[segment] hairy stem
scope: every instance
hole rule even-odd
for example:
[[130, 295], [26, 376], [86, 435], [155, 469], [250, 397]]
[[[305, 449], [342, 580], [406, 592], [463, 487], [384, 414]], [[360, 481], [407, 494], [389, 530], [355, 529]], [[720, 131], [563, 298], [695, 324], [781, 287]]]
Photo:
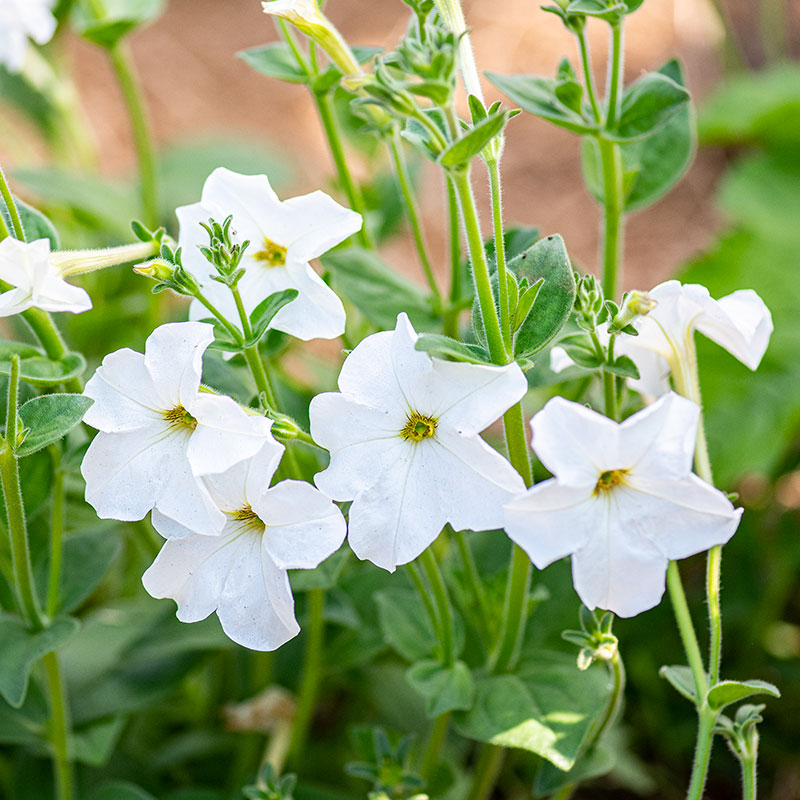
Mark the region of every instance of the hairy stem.
[[70, 725], [67, 701], [57, 653], [51, 652], [42, 657], [46, 673], [50, 702], [50, 723], [49, 730], [53, 753], [54, 774], [57, 800], [73, 800], [73, 777], [69, 746]]
[[443, 332], [454, 339], [459, 337], [458, 324], [459, 309], [457, 304], [461, 301], [462, 288], [461, 283], [462, 275], [458, 200], [452, 179], [447, 177], [446, 182], [449, 240], [450, 287], [449, 300], [449, 306], [445, 314]]
[[487, 162], [490, 184], [494, 240], [498, 278], [499, 300], [500, 324], [503, 335], [506, 352], [512, 354], [511, 310], [509, 304], [507, 277], [507, 265], [503, 230], [502, 197], [499, 160], [494, 158]]
[[443, 664], [446, 669], [452, 667], [455, 661], [454, 633], [450, 598], [438, 562], [429, 546], [420, 556], [420, 560], [431, 587], [440, 624], [440, 630]]

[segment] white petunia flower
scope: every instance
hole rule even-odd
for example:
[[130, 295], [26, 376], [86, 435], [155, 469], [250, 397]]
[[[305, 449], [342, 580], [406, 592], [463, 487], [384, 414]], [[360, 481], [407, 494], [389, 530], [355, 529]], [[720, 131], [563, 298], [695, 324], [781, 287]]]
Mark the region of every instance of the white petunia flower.
[[341, 392], [317, 395], [310, 405], [311, 433], [316, 441], [331, 452], [330, 466], [314, 478], [318, 487], [335, 500], [353, 500], [349, 517], [349, 542], [356, 555], [390, 571], [416, 557], [431, 544], [448, 521], [457, 529], [485, 530], [502, 526], [502, 504], [525, 488], [522, 479], [508, 462], [478, 435], [524, 395], [528, 385], [518, 365], [487, 366], [441, 361], [415, 349], [417, 336], [405, 314], [399, 314], [395, 332], [381, 332], [365, 338], [346, 358], [338, 382]]
[[257, 452], [270, 439], [271, 420], [247, 413], [231, 398], [200, 391], [202, 355], [214, 338], [211, 324], [185, 322], [161, 325], [147, 338], [144, 355], [126, 348], [107, 355], [84, 390], [94, 401], [83, 420], [99, 430], [84, 458], [81, 469], [86, 482], [86, 499], [103, 519], [138, 520], [153, 508], [155, 516], [167, 517], [195, 532], [212, 535], [220, 533], [226, 520], [198, 476], [220, 473]]
[[27, 243], [8, 236], [0, 242], [0, 279], [14, 287], [0, 294], [0, 316], [11, 316], [35, 307], [51, 312], [65, 312], [80, 313], [93, 307], [91, 300], [86, 290], [63, 281], [61, 270], [51, 261], [50, 242], [46, 238]]
[[664, 592], [668, 560], [684, 558], [728, 541], [738, 526], [742, 510], [733, 508], [726, 495], [691, 473], [699, 415], [697, 404], [670, 392], [660, 400], [619, 424], [581, 405], [556, 396], [532, 419], [533, 446], [541, 461], [556, 477], [538, 484], [506, 505], [506, 531], [540, 569], [571, 553], [573, 580], [577, 593], [588, 608], [600, 607], [629, 618], [658, 604]]
[[174, 522], [154, 514], [153, 523], [162, 534], [174, 538], [169, 539], [143, 577], [144, 588], [155, 598], [173, 598], [178, 604], [177, 618], [185, 622], [201, 621], [215, 610], [225, 633], [234, 641], [253, 650], [274, 650], [299, 633], [287, 569], [312, 569], [341, 546], [347, 528], [338, 506], [307, 482], [287, 480], [269, 488], [284, 448], [273, 441], [267, 441], [256, 455], [218, 475], [202, 479], [225, 522], [220, 536], [199, 535], [193, 530], [178, 530]]
[[[304, 340], [316, 338], [335, 338], [344, 332], [345, 312], [341, 301], [307, 263], [318, 257], [359, 230], [362, 224], [361, 215], [341, 206], [321, 191], [280, 202], [265, 175], [246, 176], [219, 167], [206, 179], [200, 203], [178, 208], [176, 212], [180, 225], [179, 241], [184, 265], [203, 286], [204, 295], [230, 320], [237, 324], [239, 319], [233, 298], [228, 288], [210, 278], [216, 274], [197, 247], [208, 244], [208, 236], [200, 224], [212, 217], [220, 223], [231, 214], [235, 242], [251, 241], [240, 266], [246, 270], [238, 285], [246, 312], [251, 313], [259, 303], [272, 293], [293, 287], [299, 292], [298, 297], [277, 313], [269, 326]], [[210, 312], [196, 299], [190, 307], [190, 318], [197, 319], [207, 318]]]
[[56, 0], [0, 0], [0, 63], [13, 73], [19, 72], [23, 67], [29, 44], [28, 39], [32, 39], [39, 44], [44, 44], [52, 38], [56, 28], [56, 20], [51, 12]]

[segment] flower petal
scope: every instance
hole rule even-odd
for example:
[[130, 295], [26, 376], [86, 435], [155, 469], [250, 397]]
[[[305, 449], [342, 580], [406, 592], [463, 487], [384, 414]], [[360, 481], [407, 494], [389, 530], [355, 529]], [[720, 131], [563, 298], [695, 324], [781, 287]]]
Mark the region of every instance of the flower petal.
[[303, 481], [286, 480], [271, 488], [253, 505], [253, 509], [266, 524], [263, 546], [276, 565], [282, 569], [313, 569], [340, 547], [346, 535], [346, 523], [338, 507], [327, 497], [310, 484]]
[[505, 529], [511, 539], [523, 548], [537, 568], [541, 569], [581, 548], [593, 533], [596, 526], [596, 513], [598, 502], [588, 489], [563, 486], [553, 479], [538, 484], [505, 505]]

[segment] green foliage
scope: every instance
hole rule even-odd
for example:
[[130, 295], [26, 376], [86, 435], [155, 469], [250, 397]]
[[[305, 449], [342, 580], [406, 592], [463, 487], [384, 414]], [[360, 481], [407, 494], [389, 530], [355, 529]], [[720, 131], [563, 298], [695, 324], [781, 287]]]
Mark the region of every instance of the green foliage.
[[393, 588], [380, 591], [375, 594], [375, 601], [377, 605], [381, 628], [385, 641], [399, 654], [410, 662], [428, 659], [434, 653], [437, 643], [436, 636], [422, 602], [417, 594], [410, 590]]
[[49, 627], [39, 632], [30, 631], [18, 617], [8, 614], [0, 614], [0, 639], [3, 643], [0, 653], [0, 694], [13, 708], [19, 708], [25, 700], [31, 671], [38, 660], [44, 655], [60, 648], [75, 635], [79, 627], [78, 621], [68, 617], [60, 617], [52, 621]]
[[774, 685], [762, 680], [734, 681], [727, 680], [721, 682], [710, 688], [707, 697], [708, 704], [714, 710], [720, 710], [728, 705], [756, 695], [769, 695], [776, 698], [781, 696], [779, 690]]
[[623, 95], [619, 119], [615, 129], [604, 133], [607, 138], [621, 142], [629, 142], [650, 136], [666, 124], [690, 98], [686, 89], [664, 73], [656, 72], [646, 74], [626, 89]]
[[0, 375], [9, 375], [11, 367], [11, 357], [15, 354], [20, 355], [20, 379], [37, 386], [45, 387], [57, 385], [82, 374], [87, 366], [82, 354], [75, 352], [69, 353], [61, 360], [52, 360], [48, 358], [42, 349], [24, 343], [0, 340]]
[[500, 111], [490, 114], [481, 120], [461, 137], [446, 148], [438, 158], [439, 162], [443, 167], [456, 170], [466, 168], [474, 157], [478, 155], [494, 138], [502, 133], [510, 119], [514, 116], [514, 112]]
[[[19, 214], [26, 240], [33, 241], [44, 238], [49, 240], [51, 250], [57, 250], [59, 246], [59, 236], [51, 221], [39, 211], [15, 196], [14, 200]], [[11, 216], [4, 202], [0, 199], [0, 211], [7, 226], [11, 231], [12, 227]]]
[[294, 83], [306, 83], [308, 78], [306, 74], [299, 66], [289, 46], [284, 42], [274, 42], [270, 44], [238, 52], [237, 56], [259, 73], [272, 78]]
[[423, 333], [419, 337], [415, 345], [416, 349], [428, 353], [432, 356], [449, 360], [478, 364], [491, 364], [492, 360], [487, 350], [479, 345], [463, 343], [441, 334]]
[[22, 440], [14, 450], [18, 457], [28, 456], [58, 441], [80, 422], [93, 401], [83, 395], [69, 394], [51, 394], [33, 398], [22, 405], [19, 410], [19, 416], [23, 425]]
[[446, 712], [454, 710], [467, 710], [472, 707], [475, 691], [475, 687], [472, 675], [467, 665], [457, 660], [452, 667], [446, 667], [436, 660], [420, 660], [408, 669], [406, 674], [408, 682], [426, 699], [426, 713], [429, 718], [435, 718]]
[[102, 0], [102, 18], [97, 17], [97, 8], [88, 0], [78, 0], [73, 10], [73, 21], [78, 32], [88, 40], [105, 48], [112, 48], [123, 38], [141, 26], [152, 21], [162, 13], [164, 8], [164, 0]]

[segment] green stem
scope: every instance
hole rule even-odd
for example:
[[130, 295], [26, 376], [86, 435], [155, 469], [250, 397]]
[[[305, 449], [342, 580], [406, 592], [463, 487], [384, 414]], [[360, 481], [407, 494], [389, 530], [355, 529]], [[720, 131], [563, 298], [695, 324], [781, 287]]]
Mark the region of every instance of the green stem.
[[397, 126], [393, 126], [391, 135], [386, 137], [399, 185], [406, 204], [406, 209], [420, 263], [437, 307], [442, 307], [442, 296], [434, 275], [430, 260], [427, 253], [419, 210], [412, 189], [407, 165], [404, 158], [399, 133]]
[[708, 553], [707, 560], [707, 596], [708, 610], [711, 634], [709, 666], [709, 681], [712, 686], [718, 683], [720, 679], [720, 675], [722, 648], [722, 629], [720, 595], [721, 573], [721, 561], [722, 547], [718, 545], [711, 548]]
[[160, 219], [159, 206], [159, 195], [155, 148], [141, 89], [130, 51], [125, 42], [121, 40], [108, 51], [130, 118], [139, 167], [143, 216], [144, 223], [153, 230], [157, 227]]
[[15, 354], [11, 360], [7, 406], [6, 429], [5, 441], [2, 441], [0, 456], [0, 479], [5, 500], [14, 574], [23, 617], [28, 627], [39, 632], [45, 628], [45, 621], [41, 611], [35, 586], [29, 548], [27, 527], [19, 475], [18, 462], [13, 450], [17, 433], [17, 421], [19, 370], [19, 356]]
[[466, 537], [465, 533], [454, 533], [453, 538], [455, 539], [471, 594], [477, 604], [481, 632], [487, 642], [493, 626], [488, 602], [484, 586], [481, 580], [473, 554]]
[[303, 670], [290, 742], [288, 759], [295, 769], [299, 766], [303, 753], [317, 698], [321, 674], [324, 643], [324, 590], [316, 588], [308, 591], [308, 603], [309, 621], [306, 629], [307, 635]]
[[490, 745], [483, 745], [473, 776], [473, 782], [467, 800], [488, 800], [500, 773], [505, 755], [505, 750], [501, 747]]
[[211, 313], [223, 326], [235, 342], [239, 343], [243, 343], [242, 333], [206, 298], [202, 292], [198, 289], [194, 295]]
[[446, 669], [452, 667], [455, 661], [454, 633], [450, 599], [440, 568], [430, 546], [420, 555], [420, 561], [431, 587], [440, 623], [440, 630], [443, 664]]
[[357, 235], [361, 246], [367, 249], [375, 249], [375, 244], [369, 232], [367, 225], [367, 211], [361, 191], [353, 178], [345, 155], [341, 138], [333, 109], [328, 95], [312, 91], [312, 95], [320, 117], [332, 157], [336, 168], [339, 181], [346, 195], [351, 208], [362, 216], [363, 224]]
[[743, 800], [756, 800], [757, 794], [757, 751], [750, 755], [743, 755], [740, 760], [742, 770], [743, 792], [742, 796]]
[[43, 662], [46, 672], [50, 701], [50, 736], [53, 749], [53, 759], [57, 800], [73, 800], [73, 779], [69, 748], [69, 736], [70, 724], [64, 684], [56, 651], [44, 655]]
[[602, 120], [602, 116], [597, 96], [591, 64], [591, 59], [588, 42], [584, 28], [576, 35], [579, 45], [580, 57], [588, 99], [589, 99], [595, 121], [599, 124]]
[[451, 173], [459, 203], [471, 260], [473, 275], [490, 353], [493, 361], [501, 365], [508, 362], [508, 357], [493, 295], [489, 269], [480, 228], [479, 220], [469, 176], [469, 170]]
[[708, 691], [708, 682], [698, 642], [686, 599], [677, 563], [673, 561], [668, 565], [667, 576], [667, 583], [676, 620], [683, 645], [692, 674], [699, 705], [702, 704]]
[[493, 159], [487, 162], [490, 185], [494, 240], [498, 277], [500, 324], [504, 339], [505, 348], [507, 353], [513, 353], [509, 303], [507, 279], [507, 265], [503, 230], [502, 199], [499, 160]]
[[444, 334], [453, 338], [459, 338], [458, 321], [459, 311], [458, 304], [461, 300], [462, 289], [461, 284], [462, 275], [458, 200], [452, 179], [448, 175], [446, 182], [449, 234], [450, 289], [449, 300], [449, 307], [445, 313], [443, 330]]
[[9, 229], [5, 221], [4, 215], [0, 212], [0, 242], [6, 238], [10, 235]]
[[579, 783], [575, 783], [571, 783], [561, 787], [552, 797], [551, 800], [569, 800], [572, 796]]
[[618, 650], [608, 663], [613, 681], [612, 693], [603, 718], [600, 722], [596, 731], [592, 735], [586, 748], [588, 750], [598, 742], [615, 721], [621, 709], [626, 682], [626, 674], [624, 664]]
[[705, 786], [713, 739], [713, 731], [717, 715], [705, 703], [699, 711], [699, 719], [697, 743], [692, 774], [686, 800], [702, 800]]
[[607, 92], [606, 129], [613, 130], [616, 126], [619, 118], [624, 70], [624, 19], [616, 24], [611, 25], [611, 52], [609, 58], [609, 71], [607, 85]]
[[500, 674], [512, 668], [518, 656], [527, 620], [527, 599], [531, 576], [531, 562], [527, 555], [518, 545], [514, 545], [513, 549], [504, 607], [500, 638], [488, 664], [493, 674]]
[[622, 167], [620, 150], [618, 145], [600, 138], [598, 142], [600, 150], [604, 191], [602, 245], [602, 288], [607, 299], [615, 300], [618, 294], [621, 277], [620, 263], [622, 231], [624, 223], [623, 206]]
[[[26, 237], [17, 206], [9, 187], [1, 166], [0, 168], [0, 191], [11, 221], [15, 238], [21, 241], [25, 241]], [[8, 233], [8, 229], [4, 222], [4, 228]]]
[[411, 578], [417, 592], [424, 605], [430, 621], [432, 629], [440, 645], [444, 638], [441, 631], [441, 622], [434, 605], [430, 597], [430, 593], [427, 587], [419, 565], [416, 561], [407, 563], [408, 573]]
[[434, 723], [429, 737], [425, 747], [425, 754], [420, 769], [420, 776], [425, 782], [428, 782], [435, 767], [438, 762], [441, 749], [446, 738], [448, 728], [451, 716], [451, 712], [445, 712], [437, 717]]
[[59, 445], [52, 445], [50, 449], [53, 466], [53, 494], [51, 518], [50, 562], [46, 612], [49, 618], [55, 617], [58, 607], [58, 594], [59, 590], [62, 559], [64, 523], [64, 484], [65, 474], [61, 466], [61, 451]]

